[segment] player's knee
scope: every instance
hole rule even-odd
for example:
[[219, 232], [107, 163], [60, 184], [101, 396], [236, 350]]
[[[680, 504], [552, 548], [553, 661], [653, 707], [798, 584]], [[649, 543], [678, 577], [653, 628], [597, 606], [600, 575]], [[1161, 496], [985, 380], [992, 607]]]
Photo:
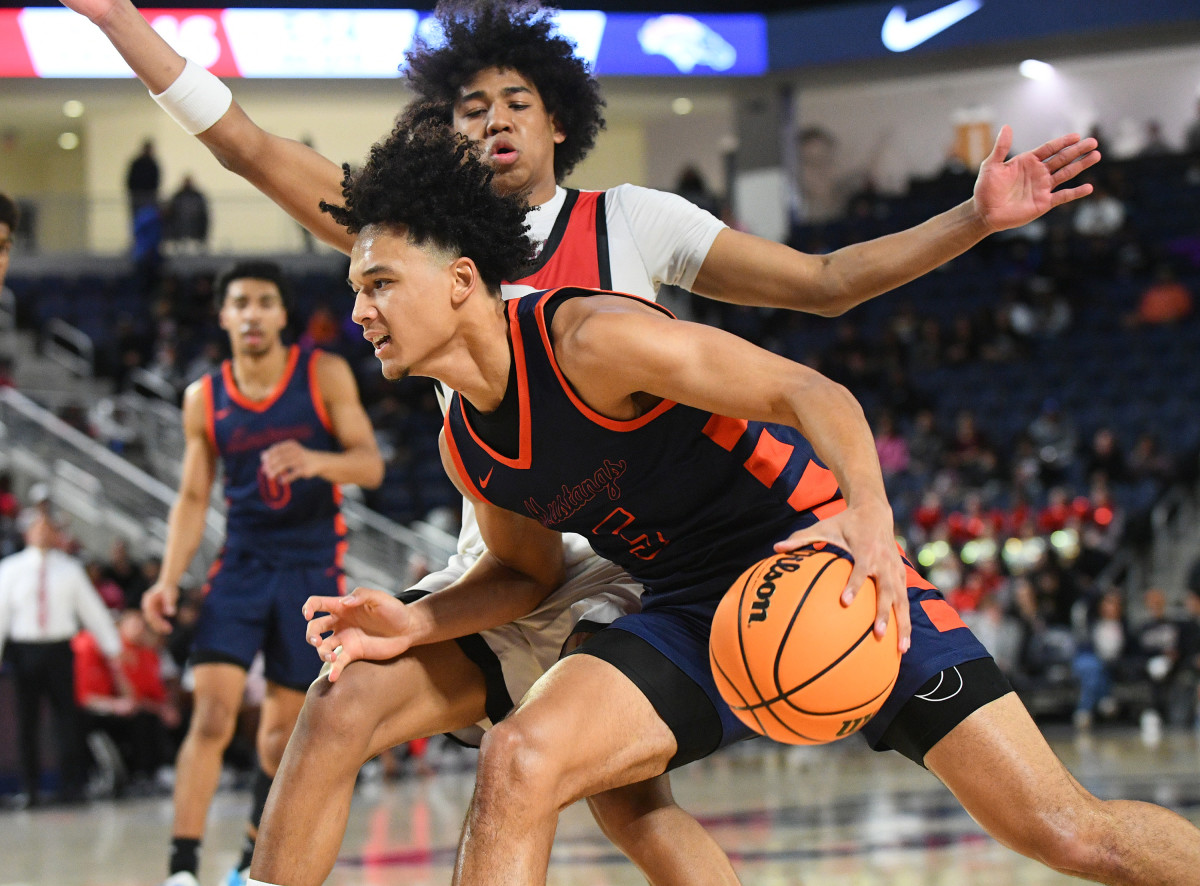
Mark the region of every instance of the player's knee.
[[537, 729], [521, 722], [517, 719], [500, 722], [488, 732], [481, 745], [478, 763], [477, 784], [484, 793], [519, 796], [526, 802], [546, 801], [547, 805], [556, 803], [554, 792], [559, 781], [559, 764], [551, 743], [540, 740]]
[[195, 740], [206, 743], [219, 744], [227, 744], [232, 738], [236, 725], [238, 709], [220, 700], [212, 699], [199, 700], [192, 713], [189, 728], [189, 735]]
[[[323, 679], [315, 682], [308, 692], [301, 713], [293, 730], [295, 741], [310, 746], [322, 744], [345, 748], [361, 743], [370, 732], [370, 727], [373, 722], [373, 707], [363, 691], [357, 686], [348, 669], [335, 684]], [[283, 742], [287, 743], [288, 737], [284, 735]]]

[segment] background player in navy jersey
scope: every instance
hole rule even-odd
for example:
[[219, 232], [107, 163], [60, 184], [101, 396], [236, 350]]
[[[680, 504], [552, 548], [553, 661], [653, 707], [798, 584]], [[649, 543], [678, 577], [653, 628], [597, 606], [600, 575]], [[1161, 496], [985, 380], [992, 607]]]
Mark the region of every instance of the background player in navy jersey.
[[[990, 657], [937, 592], [900, 558], [872, 435], [859, 406], [845, 389], [809, 369], [718, 330], [665, 317], [662, 309], [629, 296], [568, 287], [503, 303], [497, 286], [529, 255], [518, 202], [489, 188], [487, 169], [464, 140], [436, 124], [395, 131], [359, 173], [348, 174], [344, 205], [329, 211], [358, 237], [350, 263], [355, 315], [389, 378], [428, 374], [455, 389], [443, 433], [443, 461], [463, 492], [473, 499], [488, 552], [454, 585], [407, 605], [382, 591], [358, 589], [350, 597], [307, 601], [311, 639], [331, 664], [331, 682], [356, 658], [384, 659], [511, 619], [552, 592], [565, 570], [559, 531], [577, 530], [644, 584], [643, 608], [594, 633], [541, 678], [517, 708], [485, 737], [455, 877], [459, 884], [543, 884], [559, 811], [571, 802], [654, 776], [751, 734], [720, 699], [707, 664], [707, 633], [715, 606], [738, 573], [766, 554], [822, 540], [855, 554], [846, 595], [870, 575], [879, 587], [878, 633], [894, 613], [904, 654], [895, 691], [863, 732], [876, 749], [897, 749], [940, 777], [975, 819], [1001, 842], [1058, 870], [1108, 884], [1191, 883], [1200, 864], [1200, 830], [1173, 812], [1148, 803], [1096, 799], [1059, 762]], [[921, 691], [946, 678], [962, 686], [951, 698]], [[588, 476], [595, 482], [573, 496], [561, 491]]]
[[342, 357], [285, 343], [282, 337], [288, 323], [287, 286], [278, 265], [252, 260], [235, 265], [215, 282], [220, 325], [228, 333], [232, 356], [220, 370], [191, 383], [184, 396], [185, 448], [179, 494], [170, 514], [161, 577], [142, 599], [143, 610], [154, 629], [169, 632], [179, 596], [179, 584], [203, 537], [212, 486], [220, 463], [227, 506], [226, 537], [219, 561], [212, 566], [190, 658], [194, 679], [194, 711], [175, 765], [174, 812], [169, 877], [170, 886], [194, 885], [207, 813], [219, 781], [224, 750], [232, 738], [251, 662], [262, 651], [267, 683], [256, 740], [260, 767], [243, 861], [235, 871], [248, 867], [254, 837], [270, 785], [310, 685], [322, 664], [304, 642], [301, 605], [309, 594], [340, 595], [346, 530], [340, 511], [340, 483], [372, 488], [382, 481], [383, 464], [350, 367]]
[[[625, 184], [604, 192], [568, 192], [558, 184], [587, 155], [604, 123], [598, 85], [536, 5], [488, 1], [439, 9], [447, 40], [435, 47], [419, 45], [410, 58], [408, 82], [421, 99], [433, 101], [455, 128], [484, 143], [499, 191], [527, 193], [532, 237], [543, 244], [535, 270], [501, 288], [506, 297], [541, 287], [566, 284], [602, 285], [652, 298], [661, 284], [678, 285], [718, 299], [835, 314], [919, 275], [961, 253], [991, 232], [1020, 225], [1089, 192], [1091, 186], [1054, 190], [1099, 159], [1094, 140], [1065, 136], [1005, 161], [1012, 135], [1005, 127], [969, 201], [911, 230], [818, 258], [731, 229], [674, 195]], [[476, 641], [421, 648], [391, 669], [358, 668], [333, 688], [322, 682], [312, 692], [268, 806], [257, 855], [272, 875], [293, 883], [319, 883], [333, 866], [340, 839], [359, 765], [379, 750], [365, 740], [397, 742], [500, 717], [554, 659], [579, 621], [603, 623], [627, 608], [639, 588], [577, 540], [567, 543], [568, 575], [563, 587], [530, 617], [481, 635]], [[320, 199], [340, 200], [341, 169], [308, 146], [267, 133], [254, 124], [219, 82], [172, 51], [126, 0], [63, 0], [100, 27], [163, 106], [232, 170], [243, 176], [324, 241], [347, 252], [354, 239], [319, 210]], [[443, 587], [479, 559], [482, 548], [468, 505], [457, 558], [418, 586], [423, 592]], [[639, 852], [646, 844], [623, 812], [619, 824], [605, 825], [627, 852]], [[652, 798], [640, 798], [637, 809], [670, 810], [670, 791], [662, 778]], [[363, 717], [380, 728], [363, 729]]]

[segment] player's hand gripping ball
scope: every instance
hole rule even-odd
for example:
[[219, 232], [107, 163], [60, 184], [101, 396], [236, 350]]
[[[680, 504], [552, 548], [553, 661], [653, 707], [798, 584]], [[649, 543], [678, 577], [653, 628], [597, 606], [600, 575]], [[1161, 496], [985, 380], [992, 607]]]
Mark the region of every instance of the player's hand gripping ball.
[[873, 633], [878, 595], [873, 580], [861, 589], [849, 607], [840, 602], [853, 562], [836, 549], [808, 547], [767, 557], [743, 573], [720, 602], [713, 619], [710, 641], [710, 661], [716, 683], [725, 700], [745, 724], [771, 739], [790, 744], [822, 744], [855, 733], [871, 719], [889, 695], [897, 679], [900, 657], [895, 617], [881, 639]]

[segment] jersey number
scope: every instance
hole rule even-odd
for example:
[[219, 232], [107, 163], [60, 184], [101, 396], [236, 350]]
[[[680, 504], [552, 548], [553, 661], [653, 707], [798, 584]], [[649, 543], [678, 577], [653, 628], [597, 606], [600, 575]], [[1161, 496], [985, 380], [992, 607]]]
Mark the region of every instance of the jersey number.
[[653, 537], [631, 527], [635, 518], [623, 508], [618, 507], [602, 520], [591, 532], [596, 535], [616, 535], [628, 544], [630, 553], [643, 560], [652, 560], [670, 542], [659, 532], [655, 532]]

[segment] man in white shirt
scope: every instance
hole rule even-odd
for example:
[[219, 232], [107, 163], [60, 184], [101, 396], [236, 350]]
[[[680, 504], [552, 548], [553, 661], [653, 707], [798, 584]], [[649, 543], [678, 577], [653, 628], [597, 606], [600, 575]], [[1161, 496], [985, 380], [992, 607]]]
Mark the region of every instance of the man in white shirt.
[[17, 702], [18, 738], [23, 793], [14, 802], [19, 807], [40, 805], [40, 715], [43, 698], [53, 713], [61, 780], [59, 799], [66, 803], [84, 800], [85, 766], [74, 693], [73, 654], [69, 642], [82, 626], [91, 631], [107, 658], [117, 664], [122, 647], [113, 619], [80, 562], [57, 548], [59, 530], [49, 515], [39, 514], [26, 530], [26, 548], [0, 561], [0, 653], [6, 653], [12, 666]]

